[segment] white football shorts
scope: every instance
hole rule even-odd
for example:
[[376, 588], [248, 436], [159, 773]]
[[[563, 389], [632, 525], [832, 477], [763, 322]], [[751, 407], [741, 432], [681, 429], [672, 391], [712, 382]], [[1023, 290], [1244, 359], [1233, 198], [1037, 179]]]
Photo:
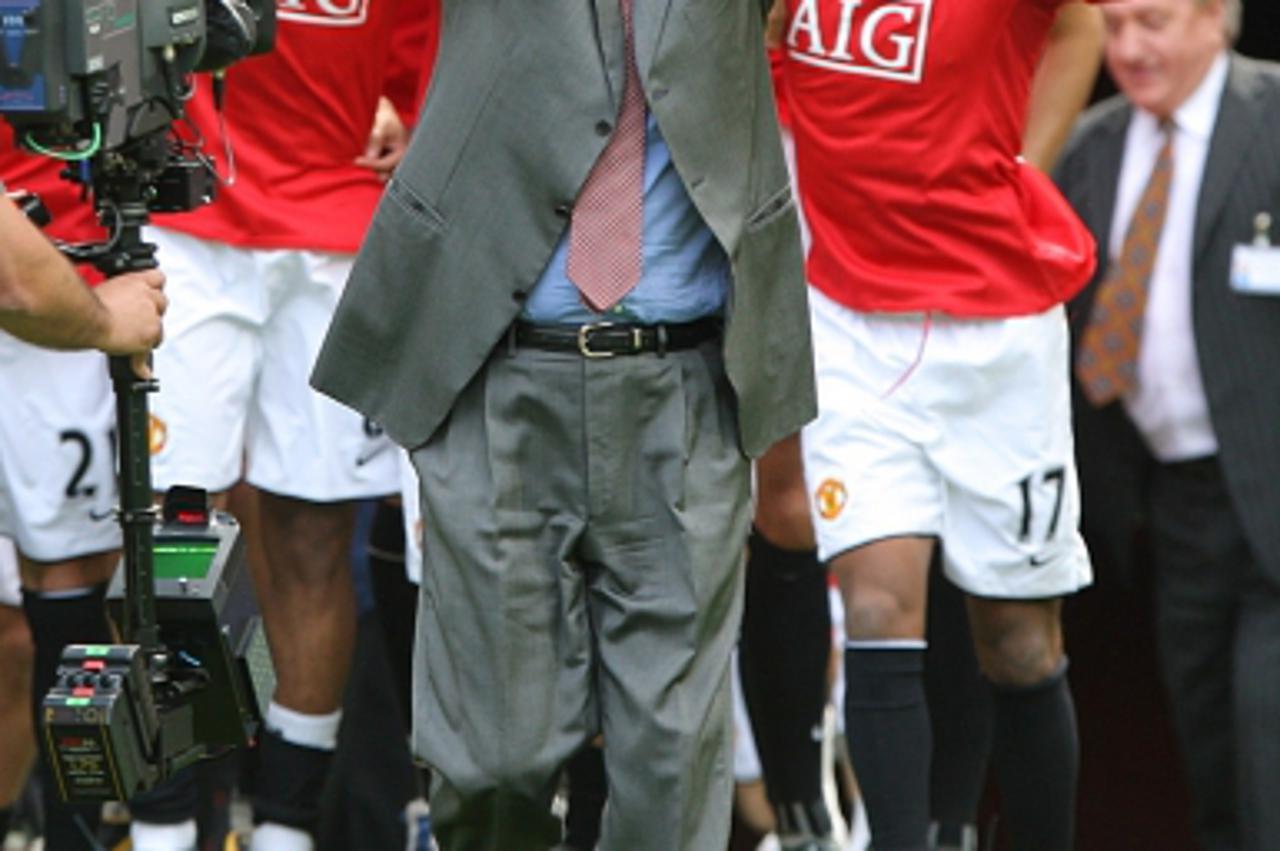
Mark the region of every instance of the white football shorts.
[[411, 462], [409, 453], [402, 449], [396, 449], [400, 458], [401, 484], [401, 499], [405, 541], [405, 566], [407, 579], [415, 585], [421, 585], [423, 566], [423, 547], [424, 533], [421, 506], [420, 481], [416, 471]]
[[888, 537], [931, 536], [942, 540], [946, 574], [963, 590], [985, 598], [1034, 599], [1070, 594], [1093, 581], [1090, 561], [1078, 531], [1079, 499], [1071, 423], [1068, 327], [1061, 306], [1038, 315], [1001, 319], [962, 320], [931, 314], [865, 314], [849, 309], [812, 288], [810, 294], [820, 414], [802, 433], [805, 468], [820, 556], [825, 560], [861, 545]]
[[13, 539], [27, 557], [37, 561], [57, 562], [119, 548], [121, 536], [113, 511], [116, 501], [113, 439], [115, 412], [106, 359], [101, 353], [53, 351], [34, 346], [0, 332], [0, 472], [0, 533]]
[[310, 251], [246, 249], [153, 227], [146, 237], [156, 243], [158, 264], [166, 274], [170, 306], [165, 318], [165, 340], [154, 356], [160, 391], [152, 396], [151, 446], [154, 484], [159, 491], [181, 483], [220, 493], [243, 477], [254, 486], [281, 495], [320, 503], [383, 496], [399, 491], [396, 447], [377, 425], [309, 388], [309, 376], [352, 264], [352, 255]]
[[0, 605], [12, 607], [18, 607], [22, 606], [19, 572], [15, 548], [11, 540], [6, 537], [0, 537]]

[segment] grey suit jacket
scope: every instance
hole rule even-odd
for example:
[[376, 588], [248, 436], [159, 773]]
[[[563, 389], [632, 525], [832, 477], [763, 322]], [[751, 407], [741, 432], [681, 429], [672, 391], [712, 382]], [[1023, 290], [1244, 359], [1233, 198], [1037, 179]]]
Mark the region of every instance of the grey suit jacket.
[[[617, 0], [445, 0], [440, 51], [426, 105], [405, 158], [386, 189], [313, 373], [313, 386], [378, 421], [399, 444], [412, 447], [425, 442], [446, 417], [460, 391], [478, 372], [549, 260], [584, 179], [607, 141], [623, 86], [623, 35]], [[637, 63], [648, 101], [693, 202], [730, 258], [733, 284], [724, 345], [726, 369], [737, 398], [742, 448], [754, 456], [813, 417], [815, 406], [806, 301], [796, 216], [778, 135], [762, 32], [766, 0], [636, 0], [634, 16]]]
[[[1238, 295], [1228, 284], [1233, 246], [1253, 240], [1255, 214], [1266, 211], [1280, 222], [1280, 66], [1234, 56], [1209, 151], [1196, 216], [1193, 255], [1193, 322], [1197, 349], [1212, 423], [1220, 445], [1220, 464], [1237, 513], [1259, 563], [1270, 576], [1280, 580], [1280, 297]], [[1123, 569], [1129, 564], [1131, 534], [1144, 506], [1150, 456], [1120, 403], [1096, 410], [1077, 394], [1076, 420], [1086, 531], [1092, 546]], [[1126, 133], [1133, 109], [1120, 97], [1095, 106], [1082, 120], [1059, 165], [1055, 178], [1100, 245], [1108, 246]], [[1105, 257], [1093, 282], [1071, 306], [1072, 323], [1077, 336], [1089, 314], [1097, 286], [1107, 272]]]

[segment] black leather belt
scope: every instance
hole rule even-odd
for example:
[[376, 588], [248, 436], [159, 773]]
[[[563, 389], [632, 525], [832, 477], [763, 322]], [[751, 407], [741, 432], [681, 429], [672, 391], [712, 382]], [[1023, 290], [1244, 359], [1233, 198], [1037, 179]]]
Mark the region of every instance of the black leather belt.
[[587, 358], [607, 358], [616, 356], [666, 352], [693, 348], [718, 336], [722, 327], [720, 319], [702, 319], [694, 322], [650, 325], [615, 323], [604, 321], [579, 325], [540, 325], [522, 322], [514, 322], [508, 335], [508, 344], [513, 347], [578, 353]]

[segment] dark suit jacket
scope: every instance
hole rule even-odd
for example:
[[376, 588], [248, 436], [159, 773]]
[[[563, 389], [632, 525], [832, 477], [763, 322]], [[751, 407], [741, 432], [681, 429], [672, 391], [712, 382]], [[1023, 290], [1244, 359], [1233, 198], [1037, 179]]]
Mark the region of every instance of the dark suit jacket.
[[[414, 137], [376, 213], [313, 374], [314, 386], [379, 422], [402, 446], [419, 446], [436, 430], [518, 313], [565, 229], [571, 204], [607, 140], [625, 78], [622, 24], [617, 0], [445, 0], [440, 48], [431, 86]], [[797, 219], [778, 132], [762, 29], [768, 0], [637, 0], [634, 9], [636, 59], [649, 105], [694, 204], [724, 249], [732, 267], [732, 293], [724, 345], [726, 371], [737, 398], [742, 448], [752, 455], [803, 426], [816, 412], [806, 297]]]
[[[1238, 295], [1228, 283], [1233, 246], [1253, 241], [1255, 216], [1265, 210], [1280, 222], [1280, 66], [1234, 56], [1209, 150], [1196, 216], [1193, 255], [1193, 328], [1211, 419], [1220, 447], [1219, 461], [1237, 514], [1260, 566], [1271, 578], [1280, 580], [1280, 297]], [[1146, 484], [1153, 460], [1120, 403], [1096, 410], [1076, 392], [1076, 437], [1084, 504], [1084, 527], [1091, 546], [1104, 560], [1123, 570], [1131, 566], [1133, 533], [1144, 509]], [[1096, 277], [1071, 306], [1072, 331], [1077, 338], [1091, 310], [1097, 287], [1108, 271], [1107, 254], [1126, 133], [1133, 108], [1120, 96], [1098, 105], [1083, 117], [1054, 175], [1064, 193], [1091, 230], [1103, 256]]]

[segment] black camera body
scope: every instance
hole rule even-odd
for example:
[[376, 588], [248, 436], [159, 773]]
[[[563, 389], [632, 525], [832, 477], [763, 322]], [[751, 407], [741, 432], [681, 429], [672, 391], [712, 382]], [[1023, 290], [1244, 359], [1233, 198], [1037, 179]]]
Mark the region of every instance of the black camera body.
[[47, 148], [93, 143], [107, 150], [119, 149], [130, 141], [167, 128], [181, 116], [187, 76], [194, 72], [222, 69], [238, 59], [268, 51], [274, 43], [275, 11], [273, 0], [0, 0], [0, 112], [13, 126], [22, 144]]

